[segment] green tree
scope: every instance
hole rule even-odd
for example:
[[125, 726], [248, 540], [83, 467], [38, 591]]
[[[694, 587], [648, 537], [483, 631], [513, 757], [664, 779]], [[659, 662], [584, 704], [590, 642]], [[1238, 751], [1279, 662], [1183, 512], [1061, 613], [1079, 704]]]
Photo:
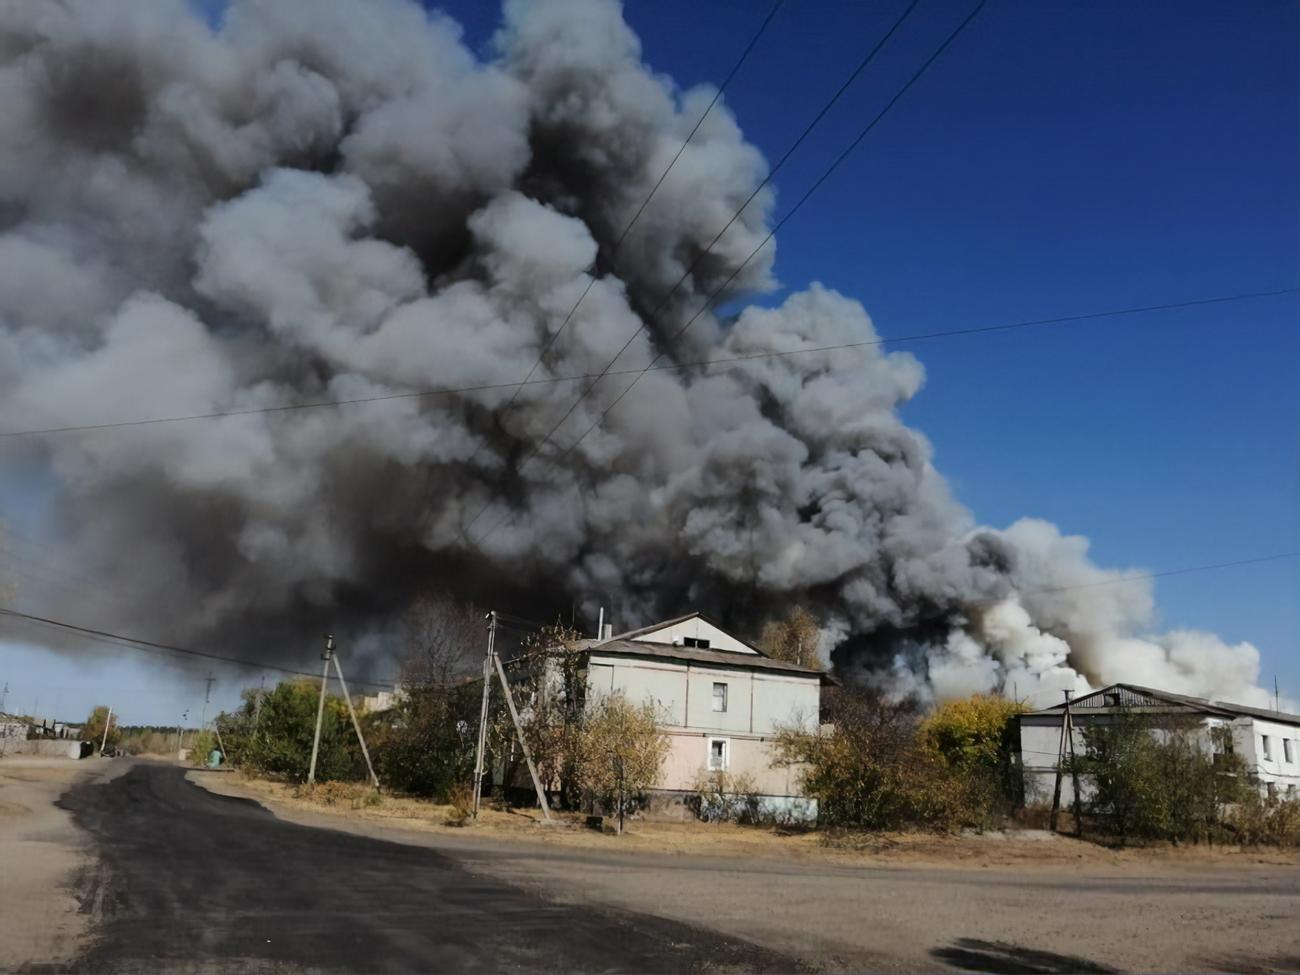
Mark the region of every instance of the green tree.
[[446, 801], [458, 785], [472, 782], [481, 683], [469, 682], [456, 685], [426, 685], [408, 690], [393, 709], [368, 716], [364, 719], [365, 731], [377, 772], [385, 787]]
[[616, 812], [618, 833], [623, 833], [625, 816], [639, 798], [657, 784], [668, 750], [668, 738], [660, 732], [653, 705], [648, 703], [638, 706], [631, 704], [619, 693], [601, 698], [589, 707], [577, 739], [577, 771], [579, 783], [593, 800]]
[[[246, 692], [243, 708], [235, 715], [220, 715], [217, 721], [227, 748], [245, 767], [292, 781], [305, 781], [308, 773], [318, 706], [319, 684], [309, 680], [282, 681], [263, 696], [258, 709], [256, 694]], [[324, 709], [316, 775], [320, 781], [357, 779], [364, 775], [364, 767], [345, 701], [329, 694]], [[232, 740], [225, 740], [229, 728]]]
[[105, 728], [107, 723], [109, 729], [105, 746], [116, 746], [121, 736], [116, 714], [110, 716], [110, 710], [108, 706], [101, 705], [93, 708], [83, 725], [82, 736], [83, 740], [91, 741], [97, 750], [105, 740]]
[[818, 799], [819, 817], [825, 825], [861, 829], [893, 829], [909, 826], [946, 827], [961, 822], [962, 781], [934, 751], [922, 746], [918, 733], [919, 709], [915, 701], [893, 701], [863, 688], [842, 688], [829, 699], [830, 732], [794, 728], [779, 731], [776, 741], [777, 763], [797, 768], [806, 795]]
[[1019, 704], [993, 695], [979, 694], [939, 704], [920, 724], [918, 731], [922, 746], [938, 757], [964, 781], [963, 809], [973, 824], [1007, 813], [1022, 801], [1023, 788], [1016, 757], [1016, 717], [1024, 710]]
[[1207, 732], [1199, 722], [1122, 711], [1107, 722], [1084, 727], [1085, 755], [1080, 758], [1080, 768], [1093, 786], [1087, 810], [1101, 818], [1119, 839], [1164, 839], [1175, 843], [1213, 838], [1220, 831], [1229, 810], [1248, 798], [1250, 790], [1258, 790], [1241, 759], [1231, 751], [1230, 728], [1216, 728]]

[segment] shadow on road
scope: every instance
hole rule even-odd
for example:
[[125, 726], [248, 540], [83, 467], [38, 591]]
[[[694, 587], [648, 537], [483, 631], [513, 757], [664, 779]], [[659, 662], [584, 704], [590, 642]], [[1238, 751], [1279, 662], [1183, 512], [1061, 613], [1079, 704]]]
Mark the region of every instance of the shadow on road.
[[1241, 973], [1241, 975], [1271, 975], [1275, 973], [1300, 972], [1300, 955], [1288, 956], [1255, 957], [1243, 955], [1213, 957], [1203, 962], [1204, 970]]
[[963, 938], [948, 946], [933, 949], [930, 954], [936, 959], [963, 970], [994, 973], [1001, 975], [1052, 975], [1056, 973], [1114, 973], [1118, 970], [1077, 957], [1021, 947], [1009, 943]]

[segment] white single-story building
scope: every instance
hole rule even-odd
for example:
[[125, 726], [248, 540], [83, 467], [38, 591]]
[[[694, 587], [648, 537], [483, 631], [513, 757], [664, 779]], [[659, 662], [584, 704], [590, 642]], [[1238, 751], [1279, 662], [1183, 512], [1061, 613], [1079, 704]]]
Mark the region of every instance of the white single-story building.
[[766, 812], [802, 819], [816, 818], [816, 800], [805, 797], [798, 786], [799, 769], [774, 766], [773, 738], [781, 728], [797, 728], [815, 732], [820, 727], [821, 687], [835, 682], [822, 671], [771, 658], [698, 613], [582, 643], [588, 700], [604, 694], [621, 693], [632, 703], [651, 702], [671, 746], [657, 791], [660, 797], [687, 797], [703, 773], [718, 771], [751, 779]]
[[[1300, 797], [1300, 715], [1198, 698], [1131, 684], [1114, 684], [1071, 701], [1074, 749], [1080, 757], [1086, 754], [1084, 729], [1112, 721], [1120, 713], [1148, 716], [1154, 720], [1193, 722], [1203, 733], [1205, 746], [1210, 752], [1231, 747], [1269, 795]], [[1065, 702], [1052, 707], [1020, 716], [1020, 744], [1027, 803], [1052, 801]], [[1073, 802], [1072, 778], [1066, 773], [1062, 783], [1062, 806], [1067, 807]], [[1087, 781], [1081, 781], [1080, 790], [1086, 799], [1089, 792]], [[1226, 736], [1214, 736], [1215, 728], [1231, 729]]]

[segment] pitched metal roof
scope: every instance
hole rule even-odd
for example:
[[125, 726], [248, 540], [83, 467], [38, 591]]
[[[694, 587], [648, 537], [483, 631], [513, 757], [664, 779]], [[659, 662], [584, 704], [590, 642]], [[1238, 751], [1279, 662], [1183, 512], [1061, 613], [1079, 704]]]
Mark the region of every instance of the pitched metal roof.
[[801, 676], [818, 676], [824, 684], [837, 684], [836, 680], [824, 671], [764, 656], [737, 652], [689, 647], [631, 639], [614, 638], [606, 641], [587, 641], [582, 648], [586, 653], [655, 659], [669, 659], [731, 668], [784, 673]]
[[[1127, 683], [1116, 683], [1071, 701], [1071, 710], [1098, 711], [1104, 712], [1127, 709], [1145, 709], [1174, 707], [1222, 717], [1248, 716], [1290, 724], [1300, 725], [1300, 715], [1246, 706], [1228, 702], [1215, 701]], [[1064, 703], [1031, 713], [1048, 715], [1063, 713]], [[1119, 694], [1119, 706], [1108, 703], [1107, 694]]]

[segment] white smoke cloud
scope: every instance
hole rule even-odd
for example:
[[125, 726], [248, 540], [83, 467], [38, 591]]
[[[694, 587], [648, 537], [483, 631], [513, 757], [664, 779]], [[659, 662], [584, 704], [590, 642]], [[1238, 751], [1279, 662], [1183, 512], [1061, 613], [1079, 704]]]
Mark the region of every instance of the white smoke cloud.
[[[236, 0], [214, 30], [179, 0], [33, 0], [0, 8], [0, 413], [9, 429], [248, 409], [520, 381], [540, 359], [533, 385], [495, 389], [10, 442], [5, 449], [45, 471], [55, 502], [51, 533], [70, 541], [87, 571], [112, 580], [115, 618], [91, 621], [169, 639], [240, 638], [271, 656], [291, 651], [324, 614], [365, 630], [425, 585], [544, 611], [613, 601], [624, 623], [697, 606], [744, 625], [801, 602], [824, 618], [823, 645], [842, 669], [939, 697], [979, 690], [1055, 691], [1123, 679], [1258, 703], [1258, 652], [1199, 633], [1150, 634], [1152, 590], [1090, 564], [1085, 540], [1029, 519], [1001, 531], [979, 527], [934, 468], [930, 444], [897, 413], [924, 385], [924, 368], [911, 354], [886, 352], [861, 305], [819, 285], [725, 321], [705, 312], [679, 342], [669, 341], [766, 236], [774, 197], [764, 188], [707, 255], [704, 249], [767, 175], [766, 163], [723, 102], [713, 109], [625, 240], [619, 238], [715, 93], [707, 85], [684, 91], [642, 63], [639, 43], [612, 0], [509, 3], [487, 62], [465, 50], [456, 24], [407, 0]], [[637, 334], [616, 368], [739, 357], [731, 366], [652, 371], [607, 415], [630, 378], [609, 376], [547, 437], [584, 387], [566, 378], [599, 372]], [[772, 288], [772, 247], [738, 273], [727, 299]], [[854, 342], [838, 351], [746, 358]], [[37, 592], [32, 603], [78, 616]]]

